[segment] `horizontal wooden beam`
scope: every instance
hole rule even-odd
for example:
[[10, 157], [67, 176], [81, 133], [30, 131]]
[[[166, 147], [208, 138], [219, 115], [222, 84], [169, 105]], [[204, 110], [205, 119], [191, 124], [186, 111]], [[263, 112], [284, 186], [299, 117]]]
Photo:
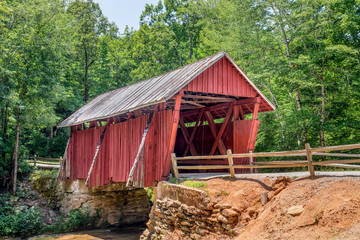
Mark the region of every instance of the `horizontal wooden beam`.
[[197, 166], [177, 166], [177, 169], [181, 169], [185, 170], [185, 169], [189, 170], [194, 169], [194, 170], [199, 169], [228, 169], [229, 167], [229, 165], [199, 165]]
[[343, 160], [330, 160], [318, 162], [314, 162], [311, 164], [316, 165], [320, 165], [318, 166], [324, 165], [336, 163], [340, 164], [343, 163], [360, 163], [360, 159], [347, 159]]
[[189, 165], [226, 165], [228, 164], [228, 160], [194, 160], [190, 162], [188, 161], [177, 160], [178, 165], [184, 165], [185, 163]]
[[306, 163], [301, 163], [297, 164], [293, 164], [273, 165], [268, 164], [270, 165], [233, 165], [234, 168], [244, 169], [255, 168], [281, 168], [298, 167], [303, 167], [309, 165]]
[[[222, 109], [226, 109], [230, 107], [231, 103], [233, 103], [234, 106], [250, 104], [258, 103], [260, 99], [256, 98], [249, 98], [247, 99], [238, 100], [231, 102], [225, 103], [223, 103], [207, 107], [203, 110], [208, 111], [214, 111]], [[192, 111], [184, 112], [180, 115], [184, 116], [187, 116], [196, 114], [200, 111], [198, 110], [194, 110]]]
[[323, 156], [338, 157], [355, 157], [360, 158], [360, 154], [351, 154], [335, 153], [328, 153], [314, 152], [313, 155], [319, 156]]
[[235, 100], [234, 98], [230, 98], [218, 97], [209, 96], [193, 95], [186, 94], [182, 97], [184, 98], [201, 99], [211, 100], [222, 101], [231, 101]]
[[360, 169], [360, 165], [356, 165], [344, 164], [336, 164], [335, 163], [331, 164], [324, 165], [322, 166], [336, 167], [345, 168]]
[[254, 165], [265, 165], [269, 164], [271, 165], [274, 164], [272, 165], [282, 164], [280, 165], [287, 164], [296, 164], [300, 163], [303, 164], [308, 163], [308, 161], [300, 160], [293, 160], [289, 161], [287, 160], [285, 161], [277, 161], [261, 162], [253, 162]]
[[207, 107], [204, 105], [200, 104], [193, 101], [189, 101], [185, 100], [182, 99], [181, 103], [189, 104], [200, 107]]
[[325, 147], [315, 148], [311, 148], [311, 152], [317, 152], [334, 151], [346, 150], [355, 149], [360, 149], [360, 144], [351, 144], [349, 145], [343, 145], [337, 146]]

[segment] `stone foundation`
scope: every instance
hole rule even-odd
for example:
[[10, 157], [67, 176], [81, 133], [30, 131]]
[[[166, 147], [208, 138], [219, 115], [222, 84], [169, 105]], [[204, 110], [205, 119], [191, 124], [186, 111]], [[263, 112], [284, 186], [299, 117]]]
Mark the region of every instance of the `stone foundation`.
[[89, 210], [92, 215], [96, 215], [98, 211], [101, 218], [99, 222], [101, 224], [106, 222], [114, 226], [145, 223], [149, 218], [150, 206], [150, 202], [145, 189], [140, 188], [136, 189], [129, 189], [125, 187], [125, 183], [116, 183], [100, 187], [95, 187], [89, 188], [85, 186], [85, 180], [65, 181], [61, 181], [56, 184], [53, 179], [39, 179], [33, 183], [38, 191], [49, 199], [63, 214], [68, 215], [72, 209], [81, 208], [85, 208]]
[[240, 214], [240, 210], [227, 204], [221, 204], [216, 202], [212, 202], [205, 192], [200, 190], [178, 185], [160, 182], [155, 193], [155, 201], [150, 214], [150, 219], [147, 224], [148, 229], [142, 234], [141, 239], [169, 239], [174, 232], [180, 232], [181, 239], [199, 239], [210, 234], [215, 234], [230, 238], [235, 234], [233, 229], [238, 222]]

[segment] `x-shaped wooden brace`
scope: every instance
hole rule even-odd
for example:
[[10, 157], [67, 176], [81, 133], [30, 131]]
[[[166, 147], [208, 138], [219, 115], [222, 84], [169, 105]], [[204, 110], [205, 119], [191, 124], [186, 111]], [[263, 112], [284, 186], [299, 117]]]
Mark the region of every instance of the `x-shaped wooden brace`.
[[190, 145], [190, 151], [192, 155], [192, 156], [196, 156], [197, 155], [197, 151], [196, 151], [195, 147], [192, 142], [189, 141], [190, 138], [187, 127], [185, 125], [184, 121], [182, 117], [180, 117], [179, 122], [180, 128], [182, 132], [186, 142], [189, 147]]
[[231, 119], [232, 113], [232, 105], [234, 104], [231, 104], [229, 108], [223, 123], [219, 131], [218, 130], [215, 123], [210, 111], [206, 111], [205, 114], [205, 116], [208, 122], [210, 129], [215, 140], [210, 153], [209, 155], [213, 155], [217, 147], [218, 147], [220, 152], [222, 155], [226, 155], [226, 148], [221, 138], [230, 119]]
[[[220, 146], [219, 147], [219, 152], [220, 150], [221, 154], [225, 155], [226, 151], [226, 147], [221, 138], [228, 124], [231, 119], [233, 107], [233, 103], [232, 103], [229, 108], [227, 112], [223, 123], [220, 128], [219, 132], [216, 137], [215, 136], [214, 132], [213, 135], [215, 138], [215, 140], [210, 152], [210, 155], [212, 155], [215, 153], [216, 147]], [[212, 122], [215, 128], [216, 131], [217, 129], [214, 120], [212, 120]], [[221, 144], [220, 142], [221, 140]], [[209, 124], [210, 126], [210, 123]], [[222, 153], [223, 152], [225, 153]]]
[[[190, 137], [188, 138], [187, 145], [184, 152], [184, 156], [186, 156], [189, 150], [191, 145], [193, 145], [193, 143], [192, 142], [195, 136], [195, 134], [199, 125], [199, 123], [202, 119], [203, 114], [204, 112], [204, 108], [200, 110], [198, 116], [196, 123], [193, 129]], [[196, 156], [193, 153], [191, 154], [194, 156]], [[200, 124], [201, 126], [201, 123]]]

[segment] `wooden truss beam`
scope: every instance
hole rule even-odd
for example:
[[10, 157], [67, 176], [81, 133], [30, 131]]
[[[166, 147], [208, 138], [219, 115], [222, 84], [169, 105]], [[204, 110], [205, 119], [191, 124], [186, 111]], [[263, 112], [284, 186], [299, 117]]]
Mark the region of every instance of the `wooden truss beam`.
[[190, 151], [192, 155], [193, 156], [194, 156], [198, 155], [194, 145], [193, 143], [189, 141], [190, 138], [188, 130], [186, 126], [185, 125], [184, 121], [182, 117], [180, 117], [179, 124], [181, 129], [186, 142], [190, 147]]
[[[228, 124], [230, 119], [231, 119], [233, 109], [232, 106], [230, 106], [227, 113], [223, 123], [221, 126], [219, 131], [216, 137], [212, 147], [211, 151], [209, 155], [213, 155], [216, 149], [219, 145], [219, 141], [220, 141], [226, 128]], [[219, 149], [220, 151], [220, 146]], [[226, 148], [225, 149], [226, 151]]]
[[[233, 106], [244, 105], [249, 104], [253, 104], [259, 102], [259, 99], [257, 98], [249, 98], [247, 99], [237, 100], [232, 102], [224, 103], [219, 104], [207, 107], [205, 107], [205, 111], [215, 111], [221, 109], [225, 109], [229, 108], [230, 105], [233, 104]], [[195, 110], [184, 112], [183, 111], [182, 116], [186, 116], [193, 115], [197, 114], [200, 110], [201, 109], [197, 109]]]
[[182, 97], [184, 98], [201, 99], [212, 100], [217, 101], [221, 101], [226, 102], [224, 101], [230, 102], [235, 100], [234, 98], [230, 98], [218, 97], [208, 96], [194, 95], [186, 94]]
[[[195, 136], [195, 134], [199, 125], [202, 125], [202, 119], [204, 111], [204, 107], [203, 109], [201, 109], [197, 118], [196, 123], [192, 131], [191, 135], [189, 139], [189, 142], [187, 145], [184, 152], [184, 156], [186, 156], [188, 151], [190, 147], [190, 143], [189, 145], [190, 142], [191, 144]], [[201, 120], [201, 124], [200, 122]]]
[[192, 101], [182, 100], [181, 103], [189, 104], [199, 107], [205, 107], [207, 106], [194, 102], [196, 101]]
[[[214, 138], [215, 139], [216, 139], [218, 134], [218, 130], [215, 123], [213, 118], [210, 112], [211, 111], [205, 111], [205, 116], [207, 120], [211, 131]], [[222, 140], [223, 139], [219, 139], [218, 141], [220, 153], [223, 155], [226, 155], [226, 149], [225, 145]]]

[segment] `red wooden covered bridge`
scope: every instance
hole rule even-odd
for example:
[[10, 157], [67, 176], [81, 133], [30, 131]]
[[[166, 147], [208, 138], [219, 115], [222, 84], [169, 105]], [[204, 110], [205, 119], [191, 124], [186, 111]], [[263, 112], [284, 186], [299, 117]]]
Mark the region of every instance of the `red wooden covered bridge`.
[[[93, 100], [81, 108], [61, 123], [60, 127], [71, 127], [71, 135], [66, 150], [65, 159], [62, 165], [62, 176], [71, 179], [87, 179], [88, 186], [100, 186], [115, 182], [127, 182], [139, 187], [154, 186], [156, 182], [168, 177], [171, 169], [170, 158], [171, 153], [175, 152], [177, 156], [226, 154], [226, 149], [230, 149], [235, 153], [242, 153], [254, 150], [255, 143], [259, 122], [257, 118], [258, 112], [274, 111], [274, 107], [268, 100], [224, 51], [159, 76], [99, 95]], [[249, 159], [234, 159], [235, 164], [248, 164]]]

